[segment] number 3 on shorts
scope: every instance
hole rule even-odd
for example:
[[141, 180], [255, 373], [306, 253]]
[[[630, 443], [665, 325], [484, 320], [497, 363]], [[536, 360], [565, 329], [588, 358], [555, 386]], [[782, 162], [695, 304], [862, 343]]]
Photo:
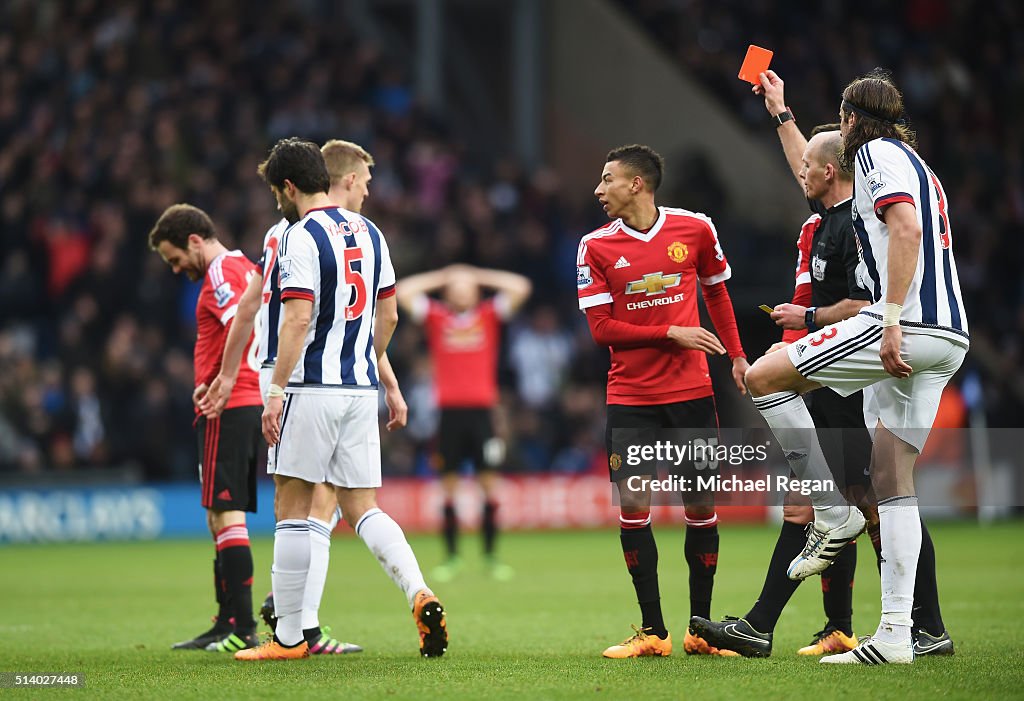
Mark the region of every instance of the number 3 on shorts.
[[816, 347], [819, 346], [827, 340], [837, 335], [838, 331], [838, 327], [833, 327], [823, 332], [816, 338], [814, 338], [809, 341], [809, 345]]
[[354, 289], [355, 294], [351, 304], [346, 307], [344, 312], [346, 320], [352, 320], [361, 316], [366, 307], [367, 295], [365, 280], [360, 270], [355, 269], [355, 264], [363, 258], [363, 251], [358, 247], [344, 249], [344, 281]]

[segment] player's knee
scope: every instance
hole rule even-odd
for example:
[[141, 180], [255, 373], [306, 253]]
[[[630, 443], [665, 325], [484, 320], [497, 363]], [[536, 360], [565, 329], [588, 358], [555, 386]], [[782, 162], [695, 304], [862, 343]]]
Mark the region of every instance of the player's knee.
[[752, 396], [762, 396], [777, 391], [773, 382], [773, 375], [764, 360], [764, 357], [756, 361], [746, 372], [744, 376], [744, 381], [748, 390]]
[[372, 509], [377, 508], [375, 496], [371, 491], [365, 490], [355, 491], [337, 488], [337, 500], [342, 512], [344, 520], [354, 529], [365, 514]]
[[813, 507], [809, 504], [785, 504], [783, 507], [783, 521], [803, 526], [814, 520]]
[[620, 489], [620, 507], [622, 511], [634, 513], [644, 511], [649, 511], [651, 502], [650, 494], [645, 492], [634, 492], [627, 489]]
[[687, 526], [701, 528], [707, 528], [716, 525], [718, 520], [716, 510], [713, 504], [698, 504], [684, 506], [684, 519]]

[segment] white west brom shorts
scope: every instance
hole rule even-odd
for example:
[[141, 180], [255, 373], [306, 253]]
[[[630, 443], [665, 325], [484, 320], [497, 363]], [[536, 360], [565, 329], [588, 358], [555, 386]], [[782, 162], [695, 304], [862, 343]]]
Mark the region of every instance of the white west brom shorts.
[[943, 337], [919, 332], [903, 327], [902, 357], [914, 370], [908, 378], [895, 378], [886, 372], [879, 357], [882, 329], [881, 322], [860, 314], [810, 334], [787, 347], [788, 357], [801, 375], [845, 396], [864, 389], [865, 422], [873, 430], [879, 421], [897, 437], [922, 451], [936, 415], [943, 388], [959, 368], [967, 352], [965, 346]]
[[381, 452], [378, 419], [378, 397], [376, 391], [341, 393], [326, 391], [307, 391], [295, 393], [287, 391], [283, 407], [280, 443], [273, 448], [273, 474], [299, 478], [314, 484], [325, 482], [348, 488], [375, 488], [381, 486]]

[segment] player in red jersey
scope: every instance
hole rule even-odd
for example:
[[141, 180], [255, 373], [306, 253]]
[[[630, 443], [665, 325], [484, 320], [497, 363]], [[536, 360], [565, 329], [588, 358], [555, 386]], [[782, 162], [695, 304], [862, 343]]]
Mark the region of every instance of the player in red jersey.
[[[432, 573], [440, 581], [450, 580], [460, 567], [457, 552], [457, 517], [454, 501], [460, 467], [467, 460], [472, 461], [484, 496], [482, 523], [485, 556], [491, 575], [499, 579], [507, 579], [512, 575], [510, 567], [496, 561], [494, 550], [497, 531], [494, 491], [497, 471], [504, 459], [504, 445], [493, 429], [492, 412], [498, 400], [497, 374], [501, 323], [509, 319], [523, 304], [532, 290], [528, 278], [509, 272], [454, 265], [440, 270], [415, 275], [400, 281], [397, 287], [399, 305], [414, 319], [423, 324], [434, 367], [434, 379], [438, 405], [441, 411], [437, 455], [440, 465], [445, 502], [443, 509], [443, 532], [448, 559]], [[481, 288], [496, 290], [495, 296], [481, 301]], [[428, 293], [443, 290], [443, 302], [431, 299]]]
[[[697, 431], [697, 435], [717, 439], [717, 417], [705, 353], [725, 354], [732, 358], [732, 376], [739, 391], [745, 393], [743, 375], [748, 367], [725, 282], [732, 275], [711, 220], [703, 214], [655, 205], [655, 193], [663, 176], [663, 158], [647, 146], [631, 145], [612, 150], [607, 156], [600, 183], [594, 193], [613, 222], [587, 235], [580, 241], [577, 264], [578, 299], [596, 342], [611, 349], [611, 368], [608, 375], [606, 440], [611, 480], [617, 484], [620, 501], [621, 544], [643, 616], [642, 627], [629, 639], [604, 651], [605, 658], [670, 655], [673, 646], [661, 612], [657, 568], [658, 552], [650, 524], [651, 491], [631, 483], [630, 476], [652, 477], [657, 469], [648, 463], [630, 467], [626, 446], [645, 442], [656, 429], [683, 428]], [[685, 557], [689, 565], [690, 610], [709, 612], [719, 543], [713, 493], [687, 495]], [[715, 649], [688, 632], [683, 644], [687, 654], [736, 654]], [[700, 326], [696, 296], [698, 282], [712, 321], [722, 340]]]
[[[209, 420], [197, 410], [196, 426], [203, 507], [207, 510], [209, 528], [216, 544], [215, 589], [219, 610], [212, 628], [190, 640], [175, 644], [174, 649], [215, 649], [219, 643], [239, 650], [257, 645], [251, 594], [253, 562], [244, 512], [256, 512], [256, 463], [261, 444], [262, 404], [257, 373], [243, 365], [228, 404], [220, 418]], [[183, 273], [194, 282], [203, 280], [196, 308], [197, 335], [194, 353], [195, 387], [192, 400], [197, 405], [218, 373], [228, 329], [237, 310], [239, 299], [256, 267], [239, 251], [229, 251], [217, 238], [213, 223], [204, 211], [188, 204], [176, 204], [165, 210], [149, 234], [149, 244], [177, 274]]]

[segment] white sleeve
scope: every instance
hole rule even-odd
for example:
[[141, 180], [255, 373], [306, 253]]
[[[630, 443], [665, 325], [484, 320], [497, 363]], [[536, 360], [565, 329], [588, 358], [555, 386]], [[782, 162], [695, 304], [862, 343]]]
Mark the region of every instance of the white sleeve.
[[902, 143], [895, 143], [888, 140], [877, 139], [863, 145], [857, 152], [855, 162], [855, 176], [862, 191], [869, 195], [876, 212], [886, 206], [900, 202], [909, 202], [917, 207], [916, 200], [920, 196], [921, 184], [914, 168], [917, 160], [911, 149]]
[[319, 286], [320, 267], [317, 247], [311, 235], [304, 228], [292, 227], [282, 238], [279, 251], [279, 280], [282, 301], [294, 298], [300, 298], [315, 302], [315, 296]]
[[378, 230], [381, 260], [380, 275], [377, 293], [378, 295], [382, 292], [394, 287], [396, 283], [396, 275], [391, 258], [389, 248], [383, 234]]

